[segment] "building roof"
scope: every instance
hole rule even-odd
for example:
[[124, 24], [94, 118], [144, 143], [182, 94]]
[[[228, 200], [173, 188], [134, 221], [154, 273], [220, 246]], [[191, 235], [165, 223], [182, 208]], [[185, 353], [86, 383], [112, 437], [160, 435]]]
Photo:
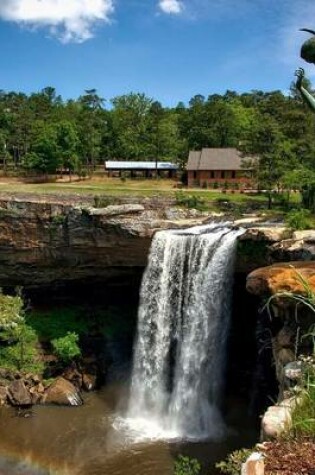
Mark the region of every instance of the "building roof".
[[200, 170], [204, 171], [213, 170], [244, 170], [244, 166], [246, 158], [235, 148], [205, 148], [200, 151], [190, 151], [187, 166], [187, 171], [196, 171]]
[[108, 170], [155, 170], [156, 168], [159, 170], [177, 170], [178, 166], [170, 162], [165, 162], [145, 161], [105, 161], [105, 169]]

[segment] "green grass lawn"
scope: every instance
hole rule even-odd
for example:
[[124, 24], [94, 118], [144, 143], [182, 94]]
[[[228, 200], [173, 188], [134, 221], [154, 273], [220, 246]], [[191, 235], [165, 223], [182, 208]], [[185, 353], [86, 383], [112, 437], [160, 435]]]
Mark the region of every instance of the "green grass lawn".
[[[139, 197], [164, 196], [175, 197], [181, 194], [187, 196], [192, 195], [204, 200], [206, 202], [213, 202], [220, 199], [237, 203], [248, 203], [252, 202], [267, 203], [267, 197], [263, 194], [251, 194], [227, 191], [226, 194], [219, 190], [210, 190], [197, 188], [183, 189], [179, 190], [176, 186], [175, 182], [171, 180], [135, 180], [128, 179], [123, 182], [118, 179], [99, 178], [97, 177], [92, 179], [71, 182], [67, 181], [47, 183], [27, 183], [17, 180], [0, 179], [0, 192], [14, 194], [55, 194], [70, 195], [72, 194], [85, 196], [104, 195], [117, 197], [122, 196], [141, 196]], [[291, 203], [300, 203], [300, 194], [292, 194], [290, 199]]]

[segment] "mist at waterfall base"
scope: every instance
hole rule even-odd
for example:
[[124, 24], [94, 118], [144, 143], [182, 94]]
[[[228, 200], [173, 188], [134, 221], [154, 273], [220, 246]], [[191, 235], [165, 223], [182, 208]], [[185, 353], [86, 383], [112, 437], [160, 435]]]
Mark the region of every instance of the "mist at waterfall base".
[[115, 421], [116, 428], [127, 430], [134, 441], [161, 439], [180, 439], [198, 441], [205, 439], [218, 440], [224, 438], [226, 430], [219, 408], [224, 379], [226, 341], [229, 327], [234, 260], [237, 237], [244, 231], [231, 229], [227, 222], [196, 227], [185, 230], [162, 231], [157, 233], [152, 242], [148, 263], [142, 282], [138, 315], [138, 327], [135, 347], [129, 403], [126, 416]]

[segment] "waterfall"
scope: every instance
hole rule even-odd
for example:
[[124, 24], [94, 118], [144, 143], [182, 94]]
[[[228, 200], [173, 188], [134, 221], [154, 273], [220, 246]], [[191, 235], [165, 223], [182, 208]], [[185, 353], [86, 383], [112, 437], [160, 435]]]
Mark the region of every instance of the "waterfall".
[[190, 439], [219, 438], [223, 436], [225, 428], [218, 407], [224, 375], [225, 346], [229, 322], [234, 257], [237, 237], [242, 231], [232, 230], [226, 222], [182, 230], [161, 231], [156, 234], [152, 243], [147, 267], [142, 282], [138, 315], [138, 325], [127, 419], [132, 426], [150, 437], [178, 437]]

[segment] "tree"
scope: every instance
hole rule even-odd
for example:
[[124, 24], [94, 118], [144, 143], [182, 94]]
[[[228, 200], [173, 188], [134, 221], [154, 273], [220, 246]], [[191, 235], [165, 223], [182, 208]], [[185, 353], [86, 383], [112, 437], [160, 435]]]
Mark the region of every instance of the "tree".
[[61, 160], [59, 154], [57, 138], [57, 131], [55, 126], [44, 126], [40, 132], [36, 140], [32, 145], [30, 152], [26, 154], [24, 161], [24, 167], [29, 170], [32, 170], [45, 175], [51, 174], [55, 174], [61, 164]]
[[247, 138], [243, 143], [241, 148], [246, 155], [256, 156], [257, 158], [254, 162], [255, 177], [257, 182], [258, 188], [266, 191], [268, 198], [268, 209], [272, 208], [272, 196], [275, 189], [280, 189], [281, 178], [285, 172], [294, 166], [294, 154], [292, 150], [292, 145], [283, 135], [276, 120], [266, 114], [261, 116], [261, 120], [248, 132]]
[[78, 132], [74, 124], [68, 121], [63, 121], [57, 125], [56, 129], [58, 156], [61, 162], [64, 169], [68, 169], [69, 173], [69, 178], [71, 182], [71, 174], [78, 169], [78, 157], [77, 150], [79, 142]]
[[152, 152], [152, 146], [148, 137], [148, 116], [150, 112], [153, 101], [144, 94], [134, 93], [129, 93], [131, 94], [116, 97], [112, 100], [113, 108], [112, 114], [114, 138], [116, 153], [116, 157], [123, 159], [139, 160], [147, 158]]
[[103, 109], [104, 99], [98, 95], [96, 89], [90, 89], [85, 91], [86, 95], [80, 96], [79, 101], [81, 108], [79, 116], [79, 130], [81, 139], [80, 150], [82, 155], [85, 159], [86, 166], [88, 171], [94, 170], [97, 160], [98, 160], [101, 147], [102, 133], [102, 128], [106, 125], [106, 121], [104, 121]]

